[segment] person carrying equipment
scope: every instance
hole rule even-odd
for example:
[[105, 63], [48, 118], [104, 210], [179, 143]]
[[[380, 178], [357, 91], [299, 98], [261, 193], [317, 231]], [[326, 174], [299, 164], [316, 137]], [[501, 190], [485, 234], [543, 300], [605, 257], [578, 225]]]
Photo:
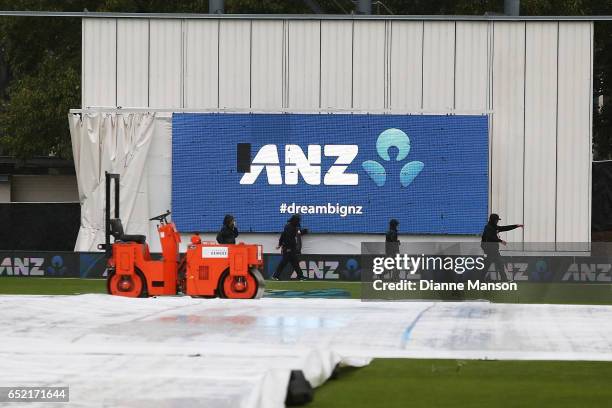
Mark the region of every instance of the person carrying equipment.
[[486, 255], [486, 257], [480, 279], [485, 280], [487, 272], [491, 264], [494, 264], [500, 280], [505, 280], [503, 262], [499, 250], [499, 243], [506, 246], [506, 241], [502, 240], [498, 235], [499, 232], [508, 231], [518, 228], [523, 228], [524, 224], [518, 224], [502, 226], [499, 226], [498, 223], [501, 219], [498, 214], [492, 213], [489, 218], [488, 222], [484, 228], [481, 239], [481, 247]]
[[217, 235], [216, 239], [219, 244], [236, 244], [236, 239], [239, 234], [236, 224], [235, 218], [231, 214], [226, 214], [223, 221], [223, 225], [221, 229]]
[[299, 214], [294, 214], [288, 221], [279, 239], [277, 249], [281, 248], [282, 258], [275, 271], [272, 277], [273, 280], [279, 280], [280, 275], [287, 264], [291, 264], [293, 270], [301, 280], [306, 280], [307, 276], [302, 272], [296, 255], [300, 252], [298, 249], [298, 240], [303, 234], [308, 233], [306, 229], [302, 230], [300, 223], [301, 219]]

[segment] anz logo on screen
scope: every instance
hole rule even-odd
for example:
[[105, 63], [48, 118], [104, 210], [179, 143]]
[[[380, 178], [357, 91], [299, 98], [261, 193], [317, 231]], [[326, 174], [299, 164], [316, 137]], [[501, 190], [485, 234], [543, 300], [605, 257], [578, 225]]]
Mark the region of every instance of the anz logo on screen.
[[[359, 184], [359, 174], [347, 172], [348, 166], [353, 163], [359, 152], [359, 145], [308, 145], [307, 156], [299, 145], [290, 144], [285, 146], [284, 179], [281, 169], [277, 144], [268, 144], [261, 147], [252, 160], [250, 160], [250, 144], [243, 144], [243, 148], [238, 147], [238, 170], [243, 173], [239, 183], [245, 185], [253, 185], [265, 169], [268, 185], [298, 185], [299, 174], [307, 185], [322, 185], [350, 186]], [[384, 161], [392, 161], [388, 150], [393, 147], [397, 149], [398, 153], [394, 161], [403, 161], [408, 156], [411, 147], [408, 135], [400, 129], [392, 128], [381, 132], [376, 142], [376, 150], [378, 157]], [[366, 160], [361, 165], [364, 171], [377, 186], [381, 187], [385, 185], [387, 178], [385, 166], [376, 160]], [[408, 187], [424, 167], [424, 163], [420, 161], [409, 161], [402, 168], [399, 176], [402, 187]], [[321, 153], [326, 157], [336, 157], [335, 162], [328, 168], [322, 178], [321, 160]]]

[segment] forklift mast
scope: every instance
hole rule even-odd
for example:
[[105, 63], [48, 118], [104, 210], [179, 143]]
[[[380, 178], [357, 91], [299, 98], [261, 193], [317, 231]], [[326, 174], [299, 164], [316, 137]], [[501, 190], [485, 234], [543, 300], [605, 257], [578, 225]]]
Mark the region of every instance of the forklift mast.
[[104, 248], [99, 247], [99, 249], [104, 249], [108, 258], [112, 255], [112, 246], [110, 241], [111, 231], [110, 221], [111, 219], [111, 182], [115, 183], [114, 184], [114, 219], [120, 219], [120, 174], [105, 172], [105, 244], [103, 244]]

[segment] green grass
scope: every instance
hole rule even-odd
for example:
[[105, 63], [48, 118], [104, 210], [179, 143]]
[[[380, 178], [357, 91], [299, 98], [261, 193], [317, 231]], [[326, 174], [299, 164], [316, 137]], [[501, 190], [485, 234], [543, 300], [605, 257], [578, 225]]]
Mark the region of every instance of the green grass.
[[[428, 360], [406, 359], [377, 359], [364, 368], [345, 368], [341, 370], [337, 379], [329, 381], [316, 390], [314, 402], [307, 407], [314, 408], [392, 408], [396, 407], [425, 408], [484, 408], [537, 407], [541, 408], [586, 407], [607, 407], [612, 399], [612, 389], [609, 385], [609, 380], [612, 376], [612, 363], [598, 362], [485, 361]], [[105, 281], [97, 279], [73, 279], [17, 277], [0, 277], [0, 294], [64, 295], [90, 293], [105, 293]], [[558, 284], [548, 287], [522, 284], [522, 291], [514, 297], [525, 299], [545, 300], [549, 303], [604, 303], [611, 290], [609, 285]], [[269, 281], [266, 289], [300, 291], [334, 289], [346, 290], [354, 298], [360, 298], [362, 285], [358, 282], [335, 282], [323, 281], [301, 282], [281, 282]], [[512, 297], [504, 301], [517, 300]], [[603, 297], [593, 299], [594, 295]]]
[[377, 359], [368, 366], [357, 369], [351, 368], [341, 371], [338, 379], [329, 381], [316, 390], [314, 402], [308, 408], [356, 408], [361, 407], [380, 408], [435, 408], [449, 407], [456, 408], [485, 408], [536, 407], [540, 408], [585, 407], [608, 407], [612, 398], [612, 388], [608, 385], [612, 374], [612, 363], [601, 362], [515, 361], [479, 361], [388, 359]]
[[101, 279], [56, 278], [17, 277], [0, 277], [0, 294], [46, 295], [68, 295], [90, 293], [106, 293], [106, 281]]
[[266, 281], [266, 289], [273, 290], [309, 291], [314, 290], [339, 289], [349, 293], [351, 298], [361, 298], [361, 282], [349, 282], [317, 281], [306, 281], [302, 282], [290, 281]]
[[[74, 294], [95, 293], [106, 293], [106, 281], [102, 279], [55, 278], [23, 277], [12, 277], [0, 276], [0, 294], [70, 295]], [[332, 282], [324, 281], [300, 282], [266, 281], [266, 289], [281, 290], [297, 290], [301, 291], [310, 290], [320, 290], [334, 288], [345, 290], [350, 293], [353, 298], [360, 298], [360, 284], [357, 282]]]
[[[444, 300], [479, 299], [489, 299], [496, 302], [513, 303], [587, 304], [612, 304], [612, 284], [554, 283], [548, 284], [521, 282], [518, 284], [519, 292], [495, 293], [492, 298], [490, 292], [465, 292], [462, 298], [446, 295]], [[63, 295], [89, 293], [106, 293], [105, 280], [95, 279], [79, 279], [24, 277], [12, 277], [0, 276], [0, 294], [30, 294]], [[361, 298], [361, 282], [307, 281], [303, 282], [293, 281], [266, 281], [266, 289], [275, 290], [306, 291], [316, 290], [337, 289], [348, 292], [352, 298]], [[413, 295], [422, 298], [433, 298], [433, 294], [425, 297], [422, 293]], [[402, 292], [403, 297], [407, 294]]]

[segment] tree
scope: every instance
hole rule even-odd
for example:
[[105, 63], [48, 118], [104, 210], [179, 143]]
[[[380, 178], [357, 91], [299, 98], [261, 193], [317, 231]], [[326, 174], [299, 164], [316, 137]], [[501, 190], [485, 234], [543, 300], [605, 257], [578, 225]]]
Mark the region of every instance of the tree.
[[[70, 141], [66, 117], [69, 108], [79, 106], [80, 96], [80, 20], [73, 18], [52, 18], [2, 17], [0, 21], [0, 50], [4, 64], [8, 67], [10, 82], [4, 92], [0, 108], [0, 144], [5, 152], [20, 158], [51, 154], [63, 157], [71, 157]], [[24, 10], [81, 11], [86, 7], [92, 5], [93, 1], [67, 1], [58, 6], [58, 2], [48, 1], [0, 1], [0, 8], [4, 10]]]

